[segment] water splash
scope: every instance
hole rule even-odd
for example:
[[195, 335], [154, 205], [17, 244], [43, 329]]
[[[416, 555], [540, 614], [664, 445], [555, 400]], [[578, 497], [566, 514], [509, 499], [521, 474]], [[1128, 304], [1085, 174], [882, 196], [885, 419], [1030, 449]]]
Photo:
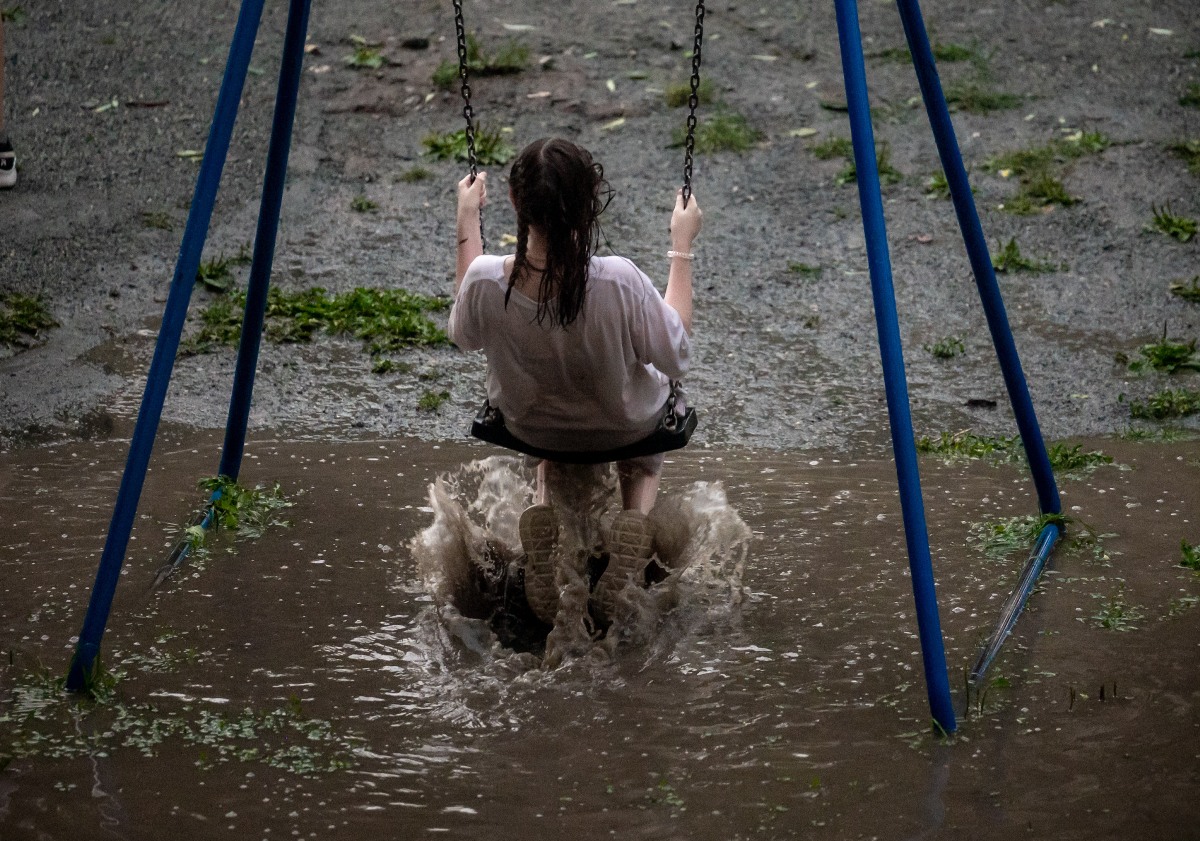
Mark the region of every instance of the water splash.
[[551, 668], [579, 658], [611, 660], [620, 647], [645, 647], [655, 656], [666, 655], [681, 638], [691, 636], [735, 613], [742, 601], [742, 585], [751, 537], [750, 529], [730, 505], [720, 483], [697, 482], [680, 489], [661, 493], [650, 518], [656, 527], [656, 545], [664, 579], [649, 586], [629, 585], [618, 594], [610, 627], [598, 629], [588, 608], [595, 562], [605, 551], [602, 537], [606, 520], [621, 509], [618, 483], [612, 465], [560, 467], [550, 474], [550, 493], [563, 523], [554, 559], [560, 602], [552, 627], [541, 626], [528, 610], [521, 587], [523, 558], [518, 530], [519, 516], [534, 500], [534, 472], [522, 458], [499, 456], [471, 462], [438, 477], [429, 487], [433, 523], [414, 538], [410, 546], [425, 588], [433, 598], [444, 629], [474, 654], [497, 659], [511, 658], [514, 649], [542, 653], [541, 664]]

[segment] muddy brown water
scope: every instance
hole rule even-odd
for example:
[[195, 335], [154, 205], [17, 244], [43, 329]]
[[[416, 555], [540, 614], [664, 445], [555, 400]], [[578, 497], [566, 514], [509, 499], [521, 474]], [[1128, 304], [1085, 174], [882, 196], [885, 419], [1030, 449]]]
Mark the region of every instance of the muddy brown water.
[[[106, 665], [122, 674], [113, 700], [93, 707], [64, 700], [35, 673], [63, 674], [84, 612], [127, 445], [119, 440], [74, 442], [1, 454], [0, 636], [3, 646], [0, 754], [17, 753], [0, 778], [1, 838], [619, 838], [653, 839], [1026, 837], [1049, 838], [1196, 838], [1200, 773], [1199, 577], [1178, 565], [1180, 538], [1197, 542], [1200, 464], [1195, 443], [1094, 442], [1121, 463], [1062, 484], [1065, 512], [1102, 533], [1107, 559], [1063, 545], [998, 662], [985, 697], [967, 699], [962, 682], [1024, 558], [989, 561], [969, 538], [971, 524], [1035, 511], [1031, 484], [1016, 465], [921, 463], [958, 731], [950, 742], [931, 735], [892, 464], [837, 455], [689, 449], [668, 464], [668, 492], [704, 489], [713, 522], [744, 522], [752, 535], [744, 570], [721, 564], [619, 644], [576, 651], [555, 669], [495, 644], [487, 627], [440, 604], [419, 565], [412, 540], [433, 524], [428, 485], [495, 451], [401, 439], [325, 442], [253, 439], [242, 477], [248, 483], [278, 481], [294, 503], [291, 525], [244, 543], [215, 538], [209, 558], [187, 565], [153, 596], [146, 588], [200, 497], [193, 482], [214, 470], [220, 441], [215, 434], [172, 427], [160, 439], [104, 644]], [[1107, 630], [1094, 617], [1117, 597], [1126, 603], [1130, 630]]]

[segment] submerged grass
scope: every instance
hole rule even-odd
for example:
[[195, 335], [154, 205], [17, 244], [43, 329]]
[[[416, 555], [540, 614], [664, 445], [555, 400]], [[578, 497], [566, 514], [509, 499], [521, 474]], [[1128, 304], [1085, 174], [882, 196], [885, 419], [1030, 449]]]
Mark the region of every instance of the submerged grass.
[[[968, 431], [964, 430], [956, 433], [942, 432], [937, 440], [924, 436], [916, 442], [917, 452], [924, 454], [936, 455], [951, 462], [985, 459], [998, 464], [1025, 461], [1025, 453], [1019, 436], [1005, 437], [978, 436]], [[1051, 467], [1055, 472], [1071, 478], [1077, 478], [1101, 466], [1114, 464], [1114, 458], [1098, 450], [1084, 451], [1083, 445], [1058, 442], [1046, 446], [1047, 456]]]
[[969, 541], [977, 545], [988, 560], [1004, 560], [1017, 550], [1028, 550], [1044, 527], [1052, 523], [1065, 530], [1068, 519], [1060, 514], [1044, 514], [1040, 515], [1022, 515], [970, 525]]
[[1186, 539], [1180, 541], [1181, 555], [1181, 559], [1178, 565], [1192, 570], [1200, 572], [1200, 547], [1189, 543]]
[[0, 346], [29, 348], [34, 346], [44, 339], [44, 331], [60, 325], [50, 314], [42, 297], [0, 292]]
[[[269, 291], [264, 333], [265, 338], [276, 343], [309, 342], [318, 331], [334, 334], [350, 334], [367, 342], [369, 351], [373, 355], [415, 346], [445, 344], [448, 340], [446, 335], [425, 313], [447, 309], [449, 301], [403, 290], [360, 288], [334, 295], [319, 287], [287, 294], [274, 287]], [[222, 296], [200, 313], [201, 330], [181, 344], [181, 352], [192, 354], [209, 352], [219, 345], [235, 345], [240, 338], [245, 298], [244, 292], [229, 296]]]
[[283, 495], [279, 482], [267, 487], [260, 485], [249, 488], [226, 476], [217, 476], [199, 481], [199, 487], [214, 497], [211, 502], [214, 512], [214, 523], [217, 528], [236, 532], [240, 538], [251, 539], [260, 537], [269, 527], [289, 527], [291, 522], [280, 517], [280, 512], [295, 505]]
[[63, 689], [63, 679], [42, 668], [7, 681], [14, 699], [0, 718], [0, 757], [70, 759], [108, 755], [125, 748], [151, 758], [164, 750], [192, 752], [199, 767], [208, 768], [230, 762], [254, 762], [301, 776], [312, 776], [349, 768], [353, 751], [363, 742], [355, 733], [338, 732], [330, 722], [306, 716], [295, 696], [284, 706], [264, 711], [247, 706], [239, 712], [218, 711], [206, 706], [186, 703], [173, 711], [166, 709], [168, 702], [158, 698], [154, 704], [128, 702], [120, 697], [118, 682], [128, 676], [122, 669], [107, 673], [104, 695], [84, 706]]
[[[475, 130], [475, 151], [478, 164], [485, 166], [505, 164], [516, 155], [516, 149], [506, 141], [504, 130], [479, 126]], [[428, 155], [437, 160], [451, 159], [463, 162], [469, 161], [466, 133], [465, 128], [442, 134], [431, 134], [425, 137], [422, 142]]]

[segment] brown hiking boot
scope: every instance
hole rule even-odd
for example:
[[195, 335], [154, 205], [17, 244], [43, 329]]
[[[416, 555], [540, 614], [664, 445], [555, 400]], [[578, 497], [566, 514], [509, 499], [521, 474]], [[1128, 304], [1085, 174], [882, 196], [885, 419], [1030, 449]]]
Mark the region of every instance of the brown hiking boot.
[[654, 551], [654, 526], [642, 512], [626, 510], [619, 513], [614, 517], [605, 536], [605, 543], [609, 553], [609, 563], [593, 590], [593, 601], [602, 621], [611, 622], [615, 611], [616, 596], [632, 580], [639, 586], [644, 585], [647, 565]]
[[530, 608], [542, 622], [552, 625], [558, 610], [559, 592], [555, 577], [554, 550], [558, 544], [559, 528], [558, 517], [553, 507], [548, 505], [535, 505], [525, 510], [520, 517], [519, 530], [522, 546], [525, 553], [524, 582], [526, 600]]

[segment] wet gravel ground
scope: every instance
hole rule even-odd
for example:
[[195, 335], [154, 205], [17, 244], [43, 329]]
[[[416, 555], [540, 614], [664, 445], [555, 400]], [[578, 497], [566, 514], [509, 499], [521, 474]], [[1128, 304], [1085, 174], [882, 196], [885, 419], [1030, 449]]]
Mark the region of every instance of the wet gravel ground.
[[[968, 47], [978, 60], [942, 63], [946, 85], [973, 80], [1021, 98], [1018, 107], [986, 113], [957, 112], [954, 120], [990, 244], [1016, 239], [1024, 255], [1060, 265], [1058, 272], [1002, 274], [1001, 285], [1043, 429], [1051, 439], [1118, 434], [1131, 423], [1121, 393], [1138, 399], [1173, 384], [1194, 387], [1197, 374], [1133, 375], [1113, 357], [1161, 337], [1196, 338], [1200, 307], [1167, 293], [1168, 284], [1200, 273], [1200, 245], [1146, 230], [1155, 206], [1200, 216], [1198, 180], [1166, 145], [1197, 135], [1200, 112], [1179, 101], [1200, 79], [1200, 25], [1188, 0], [1138, 7], [1100, 0], [983, 6], [948, 0], [924, 7], [934, 41]], [[200, 0], [187, 6], [119, 1], [39, 3], [8, 29], [9, 128], [19, 153], [20, 186], [0, 196], [0, 290], [42, 294], [60, 325], [42, 346], [0, 360], [0, 436], [9, 446], [57, 437], [102, 435], [136, 410], [198, 166], [180, 151], [202, 149], [238, 5], [230, 0]], [[843, 450], [886, 447], [886, 414], [856, 189], [836, 182], [844, 162], [814, 157], [814, 143], [849, 134], [831, 4], [792, 2], [767, 6], [723, 2], [708, 4], [703, 67], [719, 98], [700, 119], [724, 109], [742, 113], [764, 137], [751, 151], [700, 156], [694, 186], [707, 214], [698, 249], [696, 364], [688, 386], [703, 415], [699, 445]], [[388, 286], [446, 295], [451, 285], [454, 185], [464, 166], [421, 157], [425, 135], [459, 127], [460, 100], [432, 86], [432, 71], [455, 53], [449, 4], [357, 1], [314, 7], [273, 282], [282, 288]], [[683, 156], [669, 143], [685, 112], [664, 105], [663, 89], [686, 78], [694, 18], [688, 4], [467, 2], [466, 19], [487, 50], [515, 38], [532, 50], [532, 70], [474, 82], [476, 110], [484, 125], [505, 128], [515, 146], [547, 134], [565, 135], [595, 150], [617, 192], [605, 225], [611, 245], [665, 284], [666, 223]], [[865, 4], [861, 11], [877, 134], [903, 178], [883, 191], [918, 435], [965, 428], [1006, 435], [1015, 432], [950, 204], [924, 192], [938, 162], [911, 70], [886, 52], [904, 45], [898, 15], [887, 4]], [[483, 359], [446, 347], [405, 354], [405, 372], [377, 376], [357, 341], [324, 338], [309, 346], [264, 348], [251, 425], [308, 437], [411, 434], [434, 440], [460, 436], [482, 392]], [[252, 237], [286, 9], [268, 3], [205, 255], [231, 254]], [[1044, 144], [1080, 131], [1103, 131], [1113, 145], [1062, 167], [1064, 186], [1079, 203], [1023, 217], [997, 209], [1014, 195], [1016, 178], [985, 170], [984, 162], [1000, 153]], [[202, 427], [222, 427], [234, 352], [225, 350], [178, 362], [164, 417]], [[361, 72], [345, 64], [357, 34], [382, 44], [385, 66]], [[492, 247], [515, 228], [510, 209], [497, 201], [486, 217]], [[924, 347], [948, 336], [962, 337], [965, 354], [938, 361]], [[418, 409], [418, 398], [430, 389], [451, 394], [438, 412]], [[378, 204], [375, 213], [350, 210], [358, 194]], [[433, 173], [426, 181], [401, 180], [416, 165]], [[192, 317], [212, 294], [196, 290]], [[794, 262], [821, 268], [818, 274], [791, 271]]]

